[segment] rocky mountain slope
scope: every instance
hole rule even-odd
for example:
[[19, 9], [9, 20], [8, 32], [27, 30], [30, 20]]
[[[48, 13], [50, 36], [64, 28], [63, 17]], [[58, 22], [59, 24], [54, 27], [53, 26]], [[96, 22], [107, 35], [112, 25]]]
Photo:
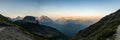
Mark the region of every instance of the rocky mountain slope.
[[24, 33], [20, 30], [19, 29], [19, 28], [12, 26], [7, 26], [9, 27], [4, 26], [0, 26], [0, 32], [1, 36], [0, 34], [0, 40], [35, 40], [33, 37]]
[[19, 29], [19, 27], [10, 21], [5, 17], [0, 14], [0, 40], [34, 40], [34, 38], [30, 35], [25, 34], [24, 32]]
[[[19, 20], [15, 22], [17, 23], [12, 22], [5, 17], [1, 15], [0, 16], [0, 40], [67, 40], [64, 35], [65, 34], [63, 34], [57, 30], [51, 27], [43, 25], [38, 24], [38, 21], [35, 20], [34, 17], [32, 17], [28, 16], [23, 19], [25, 20]], [[32, 20], [29, 20], [30, 19]]]
[[115, 33], [116, 35], [116, 31], [118, 27], [120, 24], [120, 10], [119, 10], [115, 12], [102, 18], [101, 20], [94, 24], [85, 29], [80, 31], [73, 40], [115, 40], [115, 35], [116, 37]]

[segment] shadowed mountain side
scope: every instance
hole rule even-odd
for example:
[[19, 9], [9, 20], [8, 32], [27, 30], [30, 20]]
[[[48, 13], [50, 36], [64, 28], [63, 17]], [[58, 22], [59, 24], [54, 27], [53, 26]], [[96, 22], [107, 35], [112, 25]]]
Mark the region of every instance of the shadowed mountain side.
[[[28, 20], [25, 18], [28, 17], [28, 19], [32, 17], [30, 17], [26, 16], [23, 20], [19, 20], [14, 22], [16, 23], [20, 26], [24, 28], [29, 31], [29, 32], [42, 37], [48, 40], [66, 40], [67, 39], [64, 34], [63, 34], [54, 28], [48, 26], [42, 25], [39, 24], [36, 20], [32, 18], [32, 21], [31, 20], [27, 21], [24, 20]], [[35, 21], [36, 21], [36, 22], [35, 23]]]
[[63, 17], [56, 20], [53, 20], [47, 16], [40, 16], [42, 17], [38, 18], [40, 20], [38, 20], [40, 24], [50, 26], [58, 30], [64, 34], [71, 38], [73, 36], [78, 33], [78, 31], [83, 29], [94, 23], [94, 21], [92, 20], [87, 20], [83, 21], [83, 20], [76, 18], [78, 19], [68, 18], [63, 18]]
[[22, 30], [20, 30], [18, 26], [13, 23], [5, 17], [0, 14], [0, 32], [1, 36], [0, 34], [0, 40], [36, 40], [30, 35], [25, 34]]
[[110, 39], [115, 36], [113, 36], [116, 32], [117, 27], [118, 29], [118, 25], [120, 25], [120, 10], [119, 10], [115, 12], [102, 18], [101, 20], [96, 23], [85, 29], [80, 31], [76, 36], [74, 40], [103, 40]]

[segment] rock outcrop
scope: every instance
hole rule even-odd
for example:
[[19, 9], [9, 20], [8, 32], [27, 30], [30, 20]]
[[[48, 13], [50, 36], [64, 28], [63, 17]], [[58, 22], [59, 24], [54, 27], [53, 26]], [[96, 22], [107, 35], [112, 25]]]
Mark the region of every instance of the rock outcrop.
[[35, 18], [36, 17], [31, 16], [27, 16], [23, 18], [23, 22], [35, 23], [39, 23], [38, 22]]

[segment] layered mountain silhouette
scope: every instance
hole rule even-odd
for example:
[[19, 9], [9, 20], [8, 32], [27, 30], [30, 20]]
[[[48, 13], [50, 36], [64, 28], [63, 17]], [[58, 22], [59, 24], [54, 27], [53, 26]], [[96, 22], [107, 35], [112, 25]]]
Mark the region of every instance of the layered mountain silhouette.
[[40, 20], [38, 20], [40, 24], [50, 26], [59, 30], [60, 30], [60, 24], [57, 23], [47, 16], [42, 15], [39, 19]]
[[19, 16], [15, 17], [17, 18], [10, 18], [10, 17], [8, 18], [12, 21], [22, 20], [23, 18]]
[[71, 37], [75, 35], [78, 31], [86, 27], [85, 26], [85, 25], [82, 24], [78, 21], [80, 20], [69, 20], [71, 19], [67, 20], [62, 24], [61, 25], [61, 31], [69, 37]]
[[[89, 21], [82, 21], [78, 19], [74, 20], [70, 19], [67, 19], [63, 17], [56, 20], [52, 20], [50, 17], [42, 15], [39, 19], [39, 17], [35, 17], [36, 20], [38, 20], [39, 24], [49, 26], [54, 28], [58, 30], [69, 37], [71, 37], [78, 33], [78, 31], [83, 29], [87, 27], [88, 26], [93, 23], [94, 22], [92, 21], [87, 20]], [[12, 21], [15, 21], [25, 19], [19, 16], [17, 17], [12, 19]], [[31, 20], [33, 19], [28, 19]], [[92, 23], [91, 23], [91, 22], [92, 22]]]
[[24, 28], [31, 33], [38, 36], [43, 37], [44, 40], [66, 40], [66, 39], [65, 35], [60, 32], [56, 29], [51, 27], [39, 24], [39, 22], [34, 18], [36, 17], [31, 16], [27, 16], [22, 19], [24, 20], [21, 20], [15, 21], [15, 23], [22, 27], [23, 28]]
[[63, 18], [63, 17], [56, 20], [53, 20], [47, 16], [44, 16], [44, 15], [40, 17], [38, 21], [39, 21], [40, 24], [50, 26], [57, 29], [61, 32], [68, 36], [69, 37], [71, 37], [78, 33], [78, 31], [85, 28], [86, 26], [87, 25], [89, 24], [84, 25], [84, 24], [81, 23], [80, 20], [75, 20]]
[[35, 17], [31, 16], [27, 16], [22, 19], [24, 20], [18, 20], [14, 22], [13, 22], [6, 17], [5, 17], [0, 14], [0, 32], [1, 36], [0, 34], [0, 40], [67, 40], [66, 36], [60, 32], [56, 29], [51, 27], [39, 24], [39, 23], [36, 19], [35, 21]]
[[[115, 33], [120, 33], [116, 31], [120, 31], [118, 27], [119, 27], [120, 23], [120, 10], [119, 10], [115, 12], [102, 18], [101, 20], [94, 24], [83, 30], [79, 31], [79, 32], [73, 40], [116, 40], [116, 38], [117, 37], [115, 36], [120, 37], [118, 36], [117, 35], [119, 34], [115, 35], [117, 34]], [[117, 39], [118, 40], [120, 40], [120, 39]]]

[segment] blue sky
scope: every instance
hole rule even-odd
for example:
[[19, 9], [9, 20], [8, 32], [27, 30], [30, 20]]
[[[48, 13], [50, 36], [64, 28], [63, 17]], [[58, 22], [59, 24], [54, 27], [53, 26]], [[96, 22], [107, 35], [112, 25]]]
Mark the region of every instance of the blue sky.
[[116, 10], [120, 9], [120, 1], [118, 0], [4, 0], [6, 1], [0, 0], [0, 10], [1, 14], [5, 15], [6, 16], [12, 17], [21, 16], [31, 15], [35, 16], [39, 16], [44, 15], [49, 16], [54, 18], [54, 17], [69, 16], [85, 16], [83, 17], [88, 16], [104, 16], [116, 11]]

